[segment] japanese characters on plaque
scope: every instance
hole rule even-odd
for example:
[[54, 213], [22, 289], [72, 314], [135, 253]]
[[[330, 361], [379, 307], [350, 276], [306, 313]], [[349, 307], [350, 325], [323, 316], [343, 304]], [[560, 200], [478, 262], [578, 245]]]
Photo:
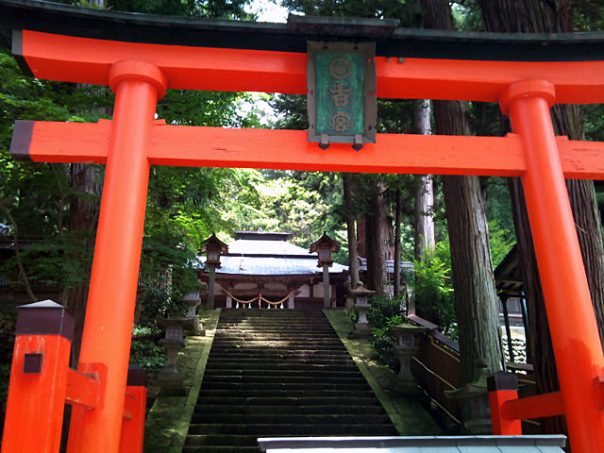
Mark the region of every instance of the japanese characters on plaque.
[[330, 143], [351, 143], [355, 149], [360, 149], [365, 142], [375, 142], [375, 102], [375, 72], [373, 60], [374, 44], [339, 43], [309, 43], [308, 92], [309, 124], [309, 140], [319, 142], [322, 148], [327, 148]]

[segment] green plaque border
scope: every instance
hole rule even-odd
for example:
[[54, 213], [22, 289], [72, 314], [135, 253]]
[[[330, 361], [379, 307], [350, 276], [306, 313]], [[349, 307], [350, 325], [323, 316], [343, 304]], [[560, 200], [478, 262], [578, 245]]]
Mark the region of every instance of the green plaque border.
[[[355, 149], [360, 149], [364, 143], [376, 143], [377, 109], [375, 55], [375, 42], [358, 43], [354, 42], [332, 42], [308, 41], [307, 86], [307, 104], [309, 123], [308, 138], [310, 142], [318, 142], [322, 148], [327, 148], [330, 143], [351, 143]], [[327, 52], [355, 52], [363, 55], [365, 62], [365, 77], [364, 132], [362, 136], [344, 135], [318, 134], [316, 130], [316, 100], [315, 87], [316, 83], [315, 76], [316, 53]]]

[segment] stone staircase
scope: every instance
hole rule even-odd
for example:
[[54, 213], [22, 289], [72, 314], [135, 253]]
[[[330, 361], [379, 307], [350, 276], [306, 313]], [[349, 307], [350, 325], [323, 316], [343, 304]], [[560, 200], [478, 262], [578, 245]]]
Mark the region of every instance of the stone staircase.
[[198, 401], [189, 429], [183, 452], [258, 452], [257, 437], [303, 436], [379, 436], [398, 435], [382, 407], [327, 320], [322, 313], [309, 313], [293, 310], [266, 310], [241, 309], [222, 311], [202, 384]]

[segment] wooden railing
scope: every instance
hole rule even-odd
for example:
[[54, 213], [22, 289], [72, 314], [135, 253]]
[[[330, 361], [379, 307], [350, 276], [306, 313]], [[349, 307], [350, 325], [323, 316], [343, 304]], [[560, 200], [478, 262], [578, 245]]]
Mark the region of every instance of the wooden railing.
[[457, 425], [461, 425], [461, 411], [458, 401], [449, 399], [445, 392], [460, 388], [462, 381], [459, 348], [455, 342], [436, 330], [437, 326], [424, 319], [414, 315], [408, 315], [409, 320], [428, 329], [427, 333], [422, 336], [420, 350], [416, 357], [412, 360], [411, 370], [418, 384], [423, 391], [431, 400], [431, 405], [436, 406], [449, 420]]
[[[458, 343], [437, 330], [436, 325], [414, 314], [407, 315], [408, 320], [427, 329], [427, 333], [422, 336], [419, 352], [412, 362], [411, 370], [419, 386], [427, 397], [429, 397], [431, 406], [435, 407], [447, 418], [446, 423], [451, 424], [461, 425], [461, 408], [458, 401], [448, 398], [446, 392], [462, 387], [462, 378], [461, 357]], [[507, 363], [506, 368], [518, 375], [521, 396], [528, 396], [536, 394], [533, 367], [529, 364], [513, 364]], [[539, 423], [532, 421], [527, 421], [524, 425], [524, 432], [528, 434], [539, 432]]]

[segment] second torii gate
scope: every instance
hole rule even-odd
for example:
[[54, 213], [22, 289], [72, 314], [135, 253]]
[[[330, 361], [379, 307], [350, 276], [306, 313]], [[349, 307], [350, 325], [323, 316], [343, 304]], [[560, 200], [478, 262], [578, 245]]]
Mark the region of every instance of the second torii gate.
[[[306, 132], [173, 126], [155, 119], [156, 105], [168, 88], [306, 94], [306, 33], [283, 26], [201, 21], [167, 21], [147, 16], [91, 11], [56, 5], [0, 0], [0, 25], [12, 29], [12, 50], [37, 78], [109, 86], [116, 94], [113, 120], [89, 124], [17, 121], [10, 151], [17, 157], [39, 162], [93, 162], [106, 164], [106, 170], [79, 367], [88, 372], [101, 363], [105, 370], [92, 403], [74, 408], [68, 452], [116, 453], [119, 447], [150, 165], [207, 166], [365, 172], [513, 176], [522, 176], [562, 392], [516, 405], [517, 411], [494, 415], [511, 422], [527, 415], [565, 414], [574, 451], [581, 453], [604, 451], [603, 355], [564, 178], [604, 179], [604, 143], [568, 140], [554, 135], [549, 109], [556, 103], [604, 103], [604, 54], [601, 37], [586, 38], [580, 47], [573, 39], [543, 40], [518, 37], [492, 39], [454, 34], [399, 31], [379, 39], [376, 60], [378, 98], [429, 99], [497, 102], [512, 121], [514, 133], [504, 137], [460, 137], [377, 134], [377, 141], [356, 152], [349, 145], [333, 144], [325, 151], [307, 140]], [[40, 441], [42, 430], [56, 436], [46, 414], [41, 414], [38, 426], [19, 426], [16, 416], [28, 395], [18, 390], [23, 377], [13, 367], [2, 453], [53, 451]], [[325, 37], [340, 38], [347, 25], [336, 21]], [[517, 424], [495, 424], [503, 433], [517, 433]], [[188, 36], [191, 42], [184, 46], [181, 36]]]

